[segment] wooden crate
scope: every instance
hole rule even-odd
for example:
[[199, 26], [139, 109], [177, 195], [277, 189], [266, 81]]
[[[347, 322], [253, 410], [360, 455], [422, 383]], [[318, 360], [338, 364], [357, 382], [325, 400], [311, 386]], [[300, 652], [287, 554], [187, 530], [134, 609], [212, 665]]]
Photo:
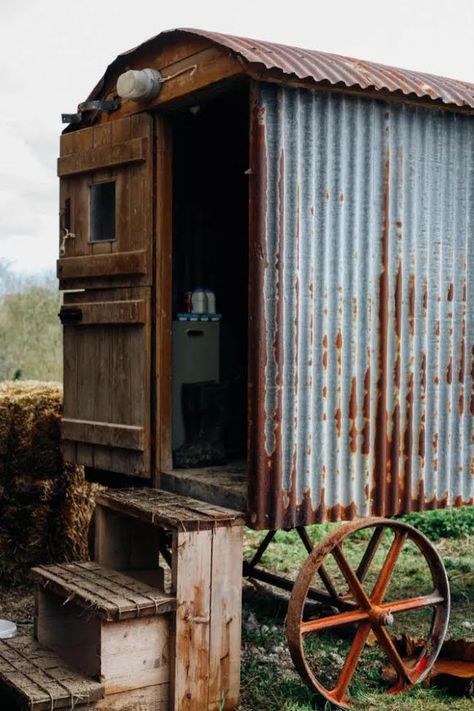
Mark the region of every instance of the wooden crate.
[[[238, 705], [240, 682], [241, 613], [243, 515], [236, 512], [163, 491], [146, 489], [110, 490], [98, 497], [96, 520], [96, 561], [111, 567], [119, 567], [124, 570], [123, 548], [115, 543], [117, 534], [130, 541], [131, 520], [148, 527], [152, 539], [157, 529], [163, 557], [169, 559], [171, 570], [171, 593], [176, 599], [176, 612], [171, 630], [170, 687], [170, 711], [217, 711], [234, 709]], [[171, 540], [171, 551], [167, 553], [163, 543]], [[136, 553], [129, 551], [130, 560], [135, 560]]]
[[55, 652], [68, 664], [88, 677], [102, 682], [107, 695], [164, 684], [168, 686], [170, 673], [170, 635], [175, 601], [171, 596], [127, 576], [93, 563], [41, 566], [32, 570], [37, 586], [36, 637], [40, 645]]

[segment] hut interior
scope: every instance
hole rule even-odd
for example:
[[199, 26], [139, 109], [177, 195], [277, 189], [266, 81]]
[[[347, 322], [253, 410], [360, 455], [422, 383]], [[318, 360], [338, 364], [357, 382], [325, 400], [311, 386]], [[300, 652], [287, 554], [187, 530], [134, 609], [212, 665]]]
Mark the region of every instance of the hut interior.
[[[162, 473], [161, 483], [178, 492], [183, 485], [190, 495], [206, 496], [208, 491], [214, 501], [219, 488], [218, 502], [243, 506], [245, 484], [247, 437], [248, 275], [248, 192], [249, 140], [248, 89], [242, 88], [175, 111], [169, 118], [172, 137], [172, 319], [172, 413], [171, 418], [172, 468]], [[197, 307], [210, 315], [196, 315], [196, 302], [191, 304], [191, 293], [203, 289], [204, 295]]]

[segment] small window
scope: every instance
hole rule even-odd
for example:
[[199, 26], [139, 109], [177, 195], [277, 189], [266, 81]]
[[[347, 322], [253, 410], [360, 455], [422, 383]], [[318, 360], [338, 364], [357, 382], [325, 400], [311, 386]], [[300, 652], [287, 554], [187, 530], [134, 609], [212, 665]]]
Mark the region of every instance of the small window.
[[90, 186], [90, 241], [95, 242], [115, 240], [115, 181], [111, 182], [94, 184]]

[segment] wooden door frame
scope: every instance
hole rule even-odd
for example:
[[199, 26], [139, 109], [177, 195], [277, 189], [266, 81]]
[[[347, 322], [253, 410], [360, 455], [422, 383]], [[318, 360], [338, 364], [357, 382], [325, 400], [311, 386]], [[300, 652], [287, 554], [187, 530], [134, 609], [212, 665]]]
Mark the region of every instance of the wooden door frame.
[[172, 469], [172, 448], [171, 444], [172, 426], [171, 378], [172, 374], [172, 286], [173, 208], [172, 127], [170, 118], [158, 112], [155, 117], [156, 172], [154, 181], [156, 190], [155, 201], [156, 206], [154, 263], [155, 283], [155, 301], [153, 305], [155, 326], [153, 339], [155, 352], [153, 360], [152, 396], [156, 401], [151, 403], [155, 419], [153, 429], [155, 433], [154, 444], [155, 453], [151, 479], [151, 485], [159, 489], [161, 472]]
[[[151, 485], [156, 488], [160, 488], [161, 472], [167, 473], [173, 471], [172, 446], [172, 332], [173, 318], [172, 307], [173, 253], [173, 112], [167, 113], [156, 112], [155, 117], [155, 221], [153, 258], [154, 284], [152, 299], [152, 326], [154, 330], [152, 337], [154, 352], [152, 356], [152, 401], [151, 405], [152, 421], [152, 458]], [[251, 330], [250, 301], [248, 307], [248, 346], [247, 413], [252, 394], [249, 387]], [[249, 229], [248, 233], [249, 251], [249, 262], [252, 248], [251, 241], [253, 216], [252, 211], [252, 186], [249, 184]], [[248, 140], [249, 144], [249, 165], [252, 165], [255, 158], [251, 151], [251, 134], [252, 118], [249, 110]], [[249, 464], [249, 419], [247, 415], [247, 467]], [[250, 290], [251, 264], [249, 265], [247, 289]], [[247, 473], [247, 486], [249, 478]]]

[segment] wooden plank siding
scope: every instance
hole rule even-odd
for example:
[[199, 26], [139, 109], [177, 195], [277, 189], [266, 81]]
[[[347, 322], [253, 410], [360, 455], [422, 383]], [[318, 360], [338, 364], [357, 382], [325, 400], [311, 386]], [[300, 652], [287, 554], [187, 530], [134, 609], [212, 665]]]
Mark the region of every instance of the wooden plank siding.
[[107, 145], [88, 151], [60, 157], [58, 160], [58, 177], [64, 177], [80, 174], [113, 167], [126, 165], [132, 163], [145, 161], [147, 154], [147, 139], [134, 139], [113, 145]]
[[[151, 327], [150, 289], [144, 288], [133, 292], [123, 289], [98, 291], [96, 303], [90, 301], [93, 291], [82, 294], [89, 301], [83, 302], [69, 294], [64, 307], [70, 311], [79, 310], [84, 321], [64, 321], [64, 390], [63, 453], [66, 460], [94, 468], [149, 478], [151, 453], [150, 438]], [[131, 292], [141, 298], [130, 299], [122, 298]]]
[[[58, 261], [57, 272], [58, 276], [61, 280], [90, 279], [94, 277], [106, 277], [110, 284], [112, 279], [117, 275], [122, 276], [143, 275], [147, 273], [147, 256], [145, 250], [140, 250], [125, 253], [109, 254], [100, 255], [96, 254], [63, 258]], [[100, 246], [104, 247], [105, 243]]]
[[[145, 112], [139, 115], [116, 120], [114, 124], [100, 125], [79, 130], [62, 136], [58, 167], [61, 178], [60, 194], [62, 221], [60, 240], [63, 250], [56, 266], [61, 288], [65, 289], [109, 286], [152, 285], [152, 270], [154, 171], [154, 140], [153, 117]], [[115, 182], [115, 239], [90, 242], [90, 187], [105, 182]], [[67, 203], [69, 205], [70, 223], [68, 227], [73, 236], [64, 241], [64, 223]]]
[[68, 318], [73, 318], [75, 325], [79, 326], [97, 324], [142, 324], [146, 323], [146, 302], [143, 300], [123, 300], [112, 302], [86, 302], [78, 306], [71, 307], [66, 305], [62, 307], [60, 313], [62, 320], [67, 322]]

